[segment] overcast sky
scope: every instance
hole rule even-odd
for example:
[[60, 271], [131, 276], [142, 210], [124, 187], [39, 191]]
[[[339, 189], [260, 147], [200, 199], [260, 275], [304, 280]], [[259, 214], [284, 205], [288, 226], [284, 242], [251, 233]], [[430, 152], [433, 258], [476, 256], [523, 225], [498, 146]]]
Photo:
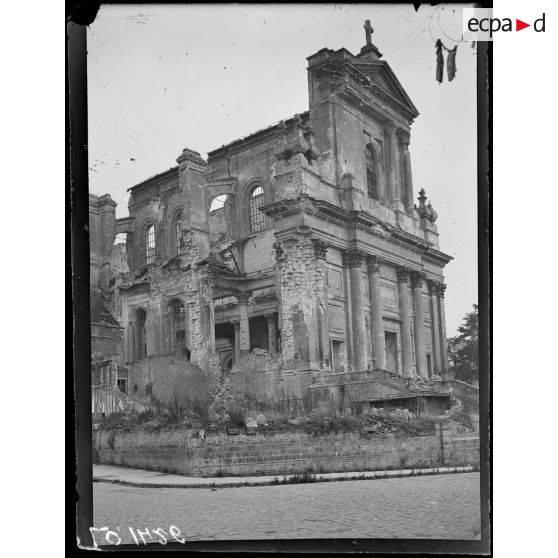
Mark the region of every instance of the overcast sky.
[[[174, 165], [184, 146], [204, 153], [308, 108], [306, 58], [324, 47], [335, 49], [344, 47], [356, 55], [365, 42], [364, 21], [369, 18], [374, 29], [373, 40], [421, 113], [413, 125], [410, 146], [415, 194], [423, 187], [439, 215], [440, 249], [456, 258], [445, 267], [447, 335], [454, 335], [463, 317], [477, 300], [476, 125], [476, 54], [470, 43], [457, 43], [461, 35], [461, 7], [449, 5], [433, 7], [422, 4], [417, 13], [411, 5], [338, 5], [205, 5], [104, 5], [88, 31], [88, 86], [90, 191], [95, 194], [109, 193], [118, 204], [117, 217], [127, 216], [127, 188]], [[457, 73], [454, 81], [440, 84], [435, 80], [435, 41], [438, 37], [450, 48], [457, 44]]]

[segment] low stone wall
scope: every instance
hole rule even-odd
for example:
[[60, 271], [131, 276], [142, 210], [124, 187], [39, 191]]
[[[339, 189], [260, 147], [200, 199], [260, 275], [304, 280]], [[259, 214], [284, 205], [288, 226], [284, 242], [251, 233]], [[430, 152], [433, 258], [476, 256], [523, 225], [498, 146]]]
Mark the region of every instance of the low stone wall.
[[319, 436], [304, 433], [264, 434], [228, 436], [223, 434], [203, 438], [195, 437], [195, 431], [170, 431], [153, 433], [141, 432], [134, 433], [96, 432], [94, 438], [94, 445], [101, 463], [122, 465], [194, 476], [237, 475], [258, 475], [302, 473], [311, 468], [315, 472], [333, 472], [375, 470], [420, 467], [479, 465], [479, 441], [477, 435], [458, 435], [444, 431], [444, 452], [442, 452], [440, 435], [409, 438], [381, 438], [372, 435], [362, 436], [354, 434], [334, 434]]

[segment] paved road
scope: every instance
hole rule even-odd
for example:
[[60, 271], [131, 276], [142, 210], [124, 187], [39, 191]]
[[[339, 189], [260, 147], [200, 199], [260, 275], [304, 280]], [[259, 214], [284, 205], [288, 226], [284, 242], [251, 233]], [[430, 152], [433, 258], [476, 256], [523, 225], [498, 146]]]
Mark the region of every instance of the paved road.
[[[327, 538], [420, 538], [475, 539], [480, 531], [480, 500], [479, 473], [455, 474], [379, 480], [364, 480], [290, 485], [207, 489], [139, 488], [106, 483], [94, 483], [94, 528], [107, 527], [119, 535], [122, 544], [135, 542], [128, 528], [134, 528], [137, 541], [142, 543], [136, 529], [149, 530], [151, 537], [144, 535], [146, 542], [159, 542], [162, 536], [171, 541], [168, 528], [173, 525], [179, 529], [176, 537], [192, 540]], [[95, 533], [98, 544], [104, 544], [105, 531]], [[119, 540], [114, 536], [108, 536], [111, 543]], [[157, 528], [166, 532], [152, 533]]]

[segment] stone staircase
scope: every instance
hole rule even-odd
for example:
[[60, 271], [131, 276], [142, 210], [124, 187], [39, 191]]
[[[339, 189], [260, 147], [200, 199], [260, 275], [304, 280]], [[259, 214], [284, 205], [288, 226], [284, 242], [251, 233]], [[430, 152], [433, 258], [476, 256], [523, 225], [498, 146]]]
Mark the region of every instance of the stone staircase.
[[467, 383], [456, 379], [448, 379], [436, 381], [442, 386], [448, 389], [453, 401], [458, 403], [467, 411], [476, 414], [479, 412], [479, 390], [478, 388]]
[[375, 369], [355, 372], [332, 374], [323, 374], [318, 380], [313, 383], [312, 387], [332, 387], [338, 385], [348, 385], [366, 383], [373, 383], [387, 387], [403, 395], [433, 394], [442, 395], [450, 395], [450, 389], [442, 382], [438, 380], [432, 380], [420, 378], [405, 378], [397, 374], [387, 370]]
[[355, 401], [374, 401], [400, 399], [412, 399], [418, 397], [451, 397], [451, 388], [442, 381], [419, 378], [405, 378], [387, 370], [365, 370], [358, 372], [350, 372], [335, 374], [323, 374], [316, 378], [310, 387], [310, 390], [327, 391], [331, 392], [339, 388], [348, 392]]

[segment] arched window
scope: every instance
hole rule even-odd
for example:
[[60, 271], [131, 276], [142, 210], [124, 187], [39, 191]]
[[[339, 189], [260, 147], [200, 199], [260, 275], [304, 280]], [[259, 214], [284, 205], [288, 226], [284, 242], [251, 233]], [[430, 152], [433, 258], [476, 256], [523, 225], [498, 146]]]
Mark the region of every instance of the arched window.
[[257, 186], [252, 191], [249, 198], [250, 222], [250, 227], [251, 231], [257, 231], [262, 229], [266, 226], [265, 214], [260, 211], [259, 208], [264, 202], [264, 191], [261, 186]]
[[183, 246], [182, 231], [182, 220], [183, 214], [181, 210], [174, 216], [173, 231], [173, 242], [174, 246], [173, 246], [175, 254], [181, 254]]
[[169, 328], [169, 347], [172, 354], [189, 357], [188, 351], [186, 345], [186, 310], [182, 301], [175, 299], [168, 304]]
[[147, 319], [146, 311], [142, 309], [139, 309], [136, 314], [136, 330], [137, 334], [136, 357], [138, 360], [143, 358], [147, 355], [146, 338], [146, 317]]
[[378, 199], [377, 176], [377, 171], [376, 158], [371, 144], [366, 145], [366, 163], [367, 179], [368, 197], [374, 199]]
[[145, 249], [145, 263], [150, 264], [155, 263], [155, 229], [153, 225], [149, 225], [145, 231], [144, 245]]

